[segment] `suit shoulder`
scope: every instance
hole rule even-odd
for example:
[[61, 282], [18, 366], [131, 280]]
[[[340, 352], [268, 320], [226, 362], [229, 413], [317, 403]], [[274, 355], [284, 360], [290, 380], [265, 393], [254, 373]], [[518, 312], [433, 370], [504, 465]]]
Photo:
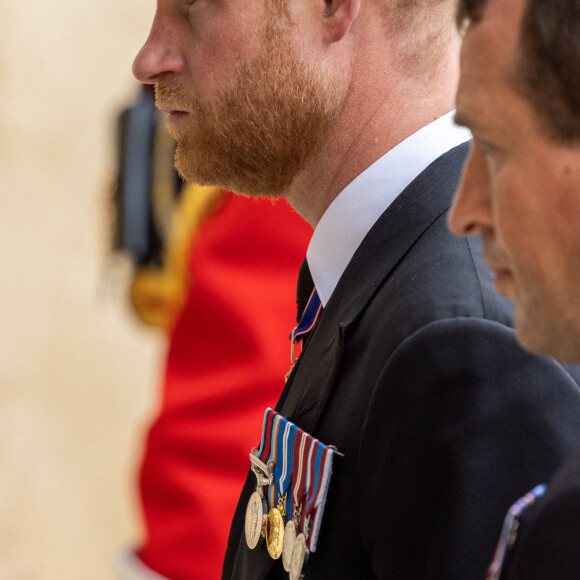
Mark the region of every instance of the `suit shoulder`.
[[510, 302], [495, 292], [492, 273], [485, 264], [480, 240], [459, 238], [451, 234], [447, 229], [445, 216], [441, 216], [414, 244], [392, 272], [384, 280], [368, 307], [368, 313], [374, 320], [385, 320], [391, 329], [396, 328], [403, 334], [409, 334], [436, 320], [463, 317], [479, 318], [498, 322], [508, 327], [512, 326], [513, 307]]
[[[438, 397], [451, 400], [457, 397], [476, 397], [487, 400], [495, 399], [507, 406], [514, 397], [520, 406], [526, 400], [527, 411], [532, 412], [534, 407], [542, 402], [558, 408], [563, 403], [558, 397], [567, 396], [571, 405], [580, 405], [579, 369], [566, 369], [553, 359], [535, 356], [523, 350], [516, 342], [514, 331], [501, 323], [474, 317], [456, 317], [433, 321], [406, 337], [394, 351], [384, 366], [383, 376], [378, 385], [387, 379], [389, 390], [406, 389], [407, 395], [416, 398], [417, 402], [431, 401], [436, 388]], [[521, 408], [520, 412], [526, 412], [526, 408]]]

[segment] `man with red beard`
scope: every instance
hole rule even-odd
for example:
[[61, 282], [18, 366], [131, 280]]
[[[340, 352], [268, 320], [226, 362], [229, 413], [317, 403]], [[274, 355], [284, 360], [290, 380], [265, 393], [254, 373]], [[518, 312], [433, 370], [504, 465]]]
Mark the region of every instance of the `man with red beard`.
[[[298, 283], [300, 325], [291, 342], [306, 341], [277, 403], [278, 415], [266, 413], [264, 446], [251, 458], [256, 471], [249, 473], [231, 528], [223, 578], [313, 578], [420, 578], [469, 579], [483, 576], [510, 500], [551, 475], [580, 433], [580, 391], [571, 374], [553, 361], [535, 358], [519, 349], [512, 333], [510, 305], [493, 292], [491, 272], [484, 266], [480, 242], [455, 238], [446, 228], [446, 216], [468, 149], [469, 134], [452, 124], [458, 45], [452, 0], [159, 0], [150, 36], [134, 62], [134, 74], [143, 82], [156, 84], [157, 105], [169, 114], [169, 129], [178, 142], [176, 166], [185, 178], [204, 184], [216, 184], [250, 195], [284, 196], [315, 229]], [[319, 461], [318, 449], [337, 449], [331, 481], [329, 464]], [[300, 446], [293, 446], [287, 434], [292, 424], [300, 428]], [[293, 535], [274, 528], [282, 523], [297, 534], [294, 542], [276, 542]], [[267, 545], [260, 545], [262, 521]]]

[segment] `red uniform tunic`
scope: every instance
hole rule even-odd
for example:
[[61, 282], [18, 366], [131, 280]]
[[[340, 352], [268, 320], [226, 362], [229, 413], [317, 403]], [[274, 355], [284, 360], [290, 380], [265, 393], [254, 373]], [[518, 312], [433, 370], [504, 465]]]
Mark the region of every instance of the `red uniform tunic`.
[[288, 334], [295, 324], [295, 283], [312, 230], [284, 201], [254, 200], [229, 194], [214, 214], [204, 221], [193, 238], [188, 259], [189, 288], [185, 305], [171, 333], [160, 410], [148, 433], [140, 475], [140, 487], [146, 532], [146, 538], [137, 555], [147, 567], [172, 580], [209, 580], [219, 578], [231, 520], [249, 466], [248, 451], [259, 443], [261, 423], [265, 407], [274, 405], [283, 387], [285, 374], [290, 367]]

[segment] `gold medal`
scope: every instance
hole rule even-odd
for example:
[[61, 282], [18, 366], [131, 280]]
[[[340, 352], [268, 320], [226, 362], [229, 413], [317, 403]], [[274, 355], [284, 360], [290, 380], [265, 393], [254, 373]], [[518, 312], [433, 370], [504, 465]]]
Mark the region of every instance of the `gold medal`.
[[269, 513], [267, 517], [266, 530], [266, 540], [268, 552], [273, 559], [277, 559], [282, 555], [284, 538], [284, 524], [283, 517], [278, 508], [273, 508]]
[[263, 536], [263, 532], [265, 525], [265, 514], [263, 498], [256, 490], [251, 496], [247, 506], [245, 520], [245, 534], [246, 542], [249, 548], [252, 549], [256, 548], [260, 542]]
[[299, 533], [295, 540], [292, 552], [289, 575], [290, 580], [299, 580], [303, 577], [302, 572], [305, 560], [308, 554], [308, 549], [306, 546], [306, 539], [303, 533]]
[[294, 544], [296, 540], [296, 525], [293, 520], [289, 520], [286, 524], [285, 528], [283, 546], [282, 558], [283, 566], [285, 571], [290, 572], [291, 566], [291, 560]]

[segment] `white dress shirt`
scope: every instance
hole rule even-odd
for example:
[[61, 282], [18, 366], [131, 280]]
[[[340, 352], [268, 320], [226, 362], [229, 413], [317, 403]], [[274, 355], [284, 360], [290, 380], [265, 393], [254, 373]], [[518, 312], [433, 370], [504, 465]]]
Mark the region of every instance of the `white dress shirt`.
[[323, 306], [327, 304], [338, 282], [359, 245], [381, 215], [405, 188], [430, 164], [446, 152], [471, 138], [470, 131], [454, 124], [452, 111], [414, 133], [385, 154], [360, 174], [335, 198], [321, 218], [314, 232], [307, 251], [307, 260], [309, 268]]

